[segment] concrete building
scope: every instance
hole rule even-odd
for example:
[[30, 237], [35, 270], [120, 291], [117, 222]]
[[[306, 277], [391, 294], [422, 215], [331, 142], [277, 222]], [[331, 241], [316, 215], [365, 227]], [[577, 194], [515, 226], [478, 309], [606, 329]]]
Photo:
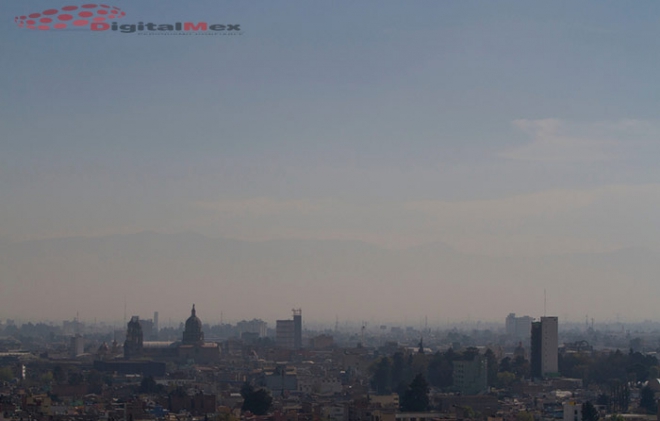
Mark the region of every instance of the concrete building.
[[574, 401], [568, 401], [563, 403], [563, 421], [582, 421], [581, 410], [581, 404]]
[[316, 350], [323, 349], [328, 349], [334, 347], [334, 339], [331, 335], [322, 334], [317, 336], [310, 339], [309, 344], [311, 348]]
[[293, 320], [276, 320], [276, 342], [277, 346], [288, 349], [302, 349], [302, 318], [300, 309], [293, 309]]
[[294, 349], [302, 349], [302, 316], [301, 309], [293, 309], [294, 335]]
[[76, 335], [71, 337], [70, 342], [70, 351], [71, 349], [70, 355], [74, 358], [84, 353], [84, 339], [81, 335], [77, 334]]
[[159, 326], [159, 312], [155, 311], [157, 312], [154, 312], [153, 321], [153, 335], [152, 335], [154, 340], [158, 340]]
[[294, 392], [298, 390], [298, 377], [295, 368], [283, 366], [278, 366], [271, 372], [265, 372], [262, 382], [263, 386], [270, 390], [273, 396], [280, 396], [286, 393]]
[[485, 357], [481, 355], [477, 355], [471, 360], [461, 360], [453, 362], [453, 371], [454, 387], [463, 395], [476, 395], [488, 392], [487, 377], [487, 361]]
[[236, 326], [237, 330], [240, 332], [241, 336], [245, 333], [257, 334], [257, 338], [263, 338], [267, 336], [267, 324], [264, 320], [254, 319], [253, 320], [247, 321], [244, 320], [237, 323]]
[[294, 337], [295, 333], [294, 322], [293, 320], [276, 320], [276, 345], [283, 348], [290, 349], [294, 349], [295, 343]]
[[529, 316], [516, 317], [515, 313], [510, 313], [506, 318], [505, 322], [506, 330], [506, 334], [511, 337], [518, 340], [525, 339], [529, 338], [531, 330], [531, 325], [533, 318]]
[[558, 317], [542, 317], [540, 321], [533, 322], [531, 326], [531, 374], [533, 379], [539, 379], [549, 377], [554, 377], [558, 375]]

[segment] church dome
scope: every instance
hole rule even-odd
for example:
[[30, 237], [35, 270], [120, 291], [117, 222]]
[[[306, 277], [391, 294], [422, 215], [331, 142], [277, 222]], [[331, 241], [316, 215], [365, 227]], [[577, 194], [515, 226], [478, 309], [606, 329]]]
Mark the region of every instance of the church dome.
[[196, 312], [194, 304], [191, 311], [191, 316], [186, 320], [184, 333], [183, 334], [183, 344], [199, 343], [203, 342], [202, 321], [196, 316]]
[[185, 329], [188, 330], [197, 330], [201, 331], [202, 323], [200, 319], [196, 316], [196, 311], [193, 303], [192, 311], [191, 309], [191, 315], [187, 320], [185, 324]]

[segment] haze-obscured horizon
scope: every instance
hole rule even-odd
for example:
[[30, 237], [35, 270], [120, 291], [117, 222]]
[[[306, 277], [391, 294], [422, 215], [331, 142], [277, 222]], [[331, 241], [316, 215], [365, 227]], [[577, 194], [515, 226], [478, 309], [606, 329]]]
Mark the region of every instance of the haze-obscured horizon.
[[660, 4], [649, 1], [622, 3], [377, 1], [317, 3], [286, 1], [256, 3], [233, 0], [112, 2], [127, 12], [126, 23], [194, 21], [241, 24], [241, 36], [146, 36], [138, 34], [30, 31], [16, 27], [14, 17], [55, 6], [49, 1], [0, 3], [0, 79], [0, 318], [71, 319], [78, 311], [87, 319], [120, 320], [127, 300], [130, 312], [184, 321], [194, 301], [203, 320], [264, 318], [289, 318], [291, 308], [302, 308], [307, 320], [333, 322], [338, 314], [342, 320], [502, 320], [509, 312], [542, 316], [544, 291], [548, 291], [548, 313], [570, 320], [660, 319], [658, 271], [660, 252], [660, 126], [657, 85]]

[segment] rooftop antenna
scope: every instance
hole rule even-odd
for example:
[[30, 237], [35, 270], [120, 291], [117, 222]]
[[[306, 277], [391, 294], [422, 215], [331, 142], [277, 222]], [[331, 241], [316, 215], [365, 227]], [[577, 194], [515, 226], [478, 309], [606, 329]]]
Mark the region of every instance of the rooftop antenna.
[[544, 289], [544, 317], [548, 316], [547, 315], [546, 308], [547, 310], [547, 298], [546, 289]]

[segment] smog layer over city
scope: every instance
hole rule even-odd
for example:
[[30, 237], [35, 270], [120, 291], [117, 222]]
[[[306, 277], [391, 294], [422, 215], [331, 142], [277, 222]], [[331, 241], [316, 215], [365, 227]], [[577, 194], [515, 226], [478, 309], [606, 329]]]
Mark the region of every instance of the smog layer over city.
[[0, 420], [56, 420], [379, 421], [475, 420], [480, 421], [649, 421], [658, 419], [660, 328], [660, 100], [660, 2], [377, 0], [327, 2], [208, 0], [114, 0], [109, 3], [30, 0], [0, 3], [0, 352]]

